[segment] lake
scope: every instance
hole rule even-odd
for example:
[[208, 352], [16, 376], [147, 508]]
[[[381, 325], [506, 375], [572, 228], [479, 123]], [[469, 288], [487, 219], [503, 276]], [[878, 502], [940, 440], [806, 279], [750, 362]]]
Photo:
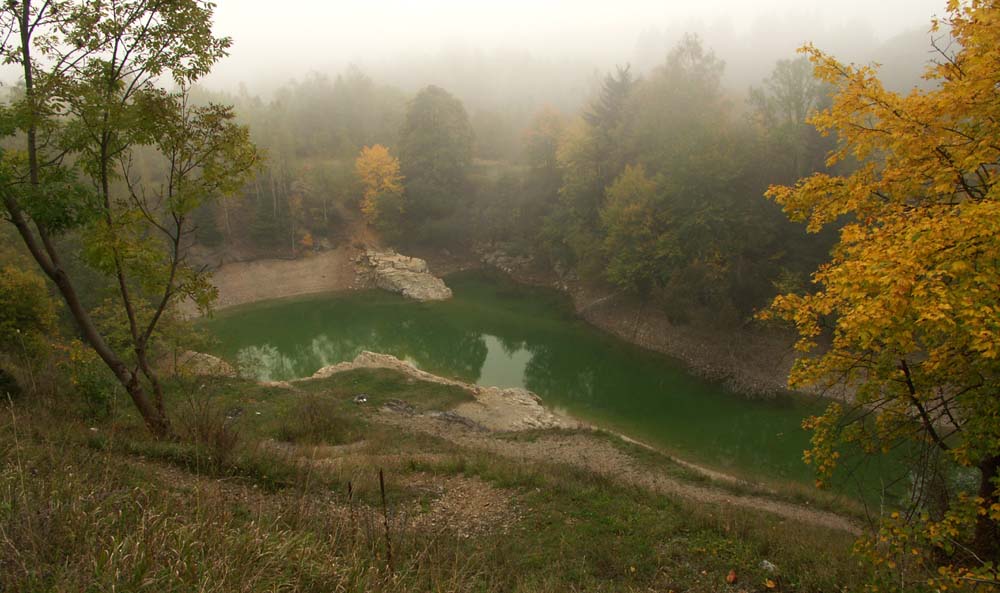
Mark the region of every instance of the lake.
[[323, 366], [353, 359], [362, 349], [392, 354], [430, 372], [481, 385], [523, 387], [540, 395], [547, 406], [636, 438], [693, 461], [738, 474], [811, 482], [812, 471], [800, 461], [802, 450], [808, 446], [808, 435], [799, 427], [804, 416], [820, 411], [825, 403], [797, 396], [782, 396], [768, 400], [752, 400], [733, 393], [717, 383], [693, 375], [680, 362], [630, 344], [594, 328], [576, 316], [566, 296], [553, 290], [520, 286], [500, 276], [475, 271], [447, 277], [455, 298], [445, 302], [419, 303], [380, 291], [317, 296], [255, 304], [226, 310], [203, 323], [219, 342], [214, 352], [264, 381], [307, 377]]

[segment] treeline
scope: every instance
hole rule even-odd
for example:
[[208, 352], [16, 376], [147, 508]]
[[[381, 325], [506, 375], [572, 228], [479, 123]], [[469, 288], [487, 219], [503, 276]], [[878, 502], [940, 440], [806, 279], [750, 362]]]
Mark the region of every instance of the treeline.
[[730, 96], [720, 84], [724, 65], [694, 37], [687, 37], [645, 78], [636, 78], [627, 66], [607, 75], [599, 95], [578, 117], [562, 119], [543, 113], [530, 133], [535, 158], [529, 163], [531, 179], [547, 179], [548, 194], [532, 197], [547, 206], [541, 216], [529, 210], [510, 226], [534, 226], [541, 253], [588, 278], [606, 280], [624, 290], [655, 300], [677, 318], [704, 312], [716, 319], [726, 319], [725, 313], [742, 316], [773, 294], [775, 282], [794, 283], [826, 256], [830, 242], [806, 236], [801, 226], [790, 224], [777, 208], [760, 197], [770, 184], [790, 182], [821, 167], [834, 139], [821, 137], [805, 121], [810, 113], [828, 102], [828, 90], [811, 77], [811, 66], [803, 59], [778, 62], [772, 74], [743, 101]]
[[[805, 59], [781, 60], [767, 79], [740, 96], [723, 87], [724, 63], [690, 35], [671, 51], [661, 65], [640, 77], [626, 65], [605, 76], [596, 96], [575, 115], [544, 106], [518, 128], [516, 113], [470, 116], [462, 102], [444, 89], [430, 85], [411, 98], [392, 86], [380, 85], [356, 68], [332, 79], [318, 75], [284, 87], [268, 102], [246, 94], [202, 98], [232, 103], [268, 158], [243, 200], [210, 206], [199, 214], [198, 242], [210, 248], [229, 246], [241, 256], [273, 255], [292, 256], [347, 240], [367, 197], [367, 220], [401, 248], [419, 245], [468, 251], [492, 243], [515, 255], [530, 255], [552, 268], [653, 300], [679, 319], [707, 313], [714, 319], [741, 317], [775, 293], [775, 283], [794, 288], [827, 254], [830, 240], [808, 236], [761, 196], [770, 183], [788, 183], [822, 167], [834, 140], [822, 137], [805, 122], [810, 113], [828, 103], [828, 90], [814, 80]], [[364, 147], [385, 147], [382, 166], [401, 175], [402, 193], [391, 197], [392, 208], [377, 208], [380, 190], [365, 186], [355, 162]]]
[[[200, 87], [193, 93], [195, 101], [232, 104], [267, 158], [255, 180], [246, 190], [244, 199], [207, 206], [198, 212], [197, 243], [212, 250], [226, 247], [233, 257], [298, 256], [313, 249], [331, 247], [349, 238], [349, 224], [357, 215], [364, 192], [354, 164], [362, 148], [377, 145], [389, 147], [395, 155], [406, 139], [412, 148], [403, 166], [409, 180], [407, 218], [417, 218], [419, 223], [402, 225], [414, 231], [405, 237], [433, 243], [438, 221], [451, 216], [451, 208], [444, 204], [473, 189], [466, 179], [473, 158], [514, 163], [521, 149], [520, 128], [525, 120], [520, 109], [503, 112], [483, 107], [470, 116], [449, 93], [425, 91], [428, 100], [422, 103], [393, 86], [379, 84], [354, 67], [333, 78], [318, 74], [280, 88], [269, 101], [242, 91], [237, 94], [216, 93]], [[445, 102], [444, 118], [450, 108], [455, 115], [452, 121], [438, 121], [438, 103]], [[425, 180], [426, 190], [420, 190], [420, 170], [433, 170], [436, 180]], [[455, 132], [458, 148], [438, 136]], [[420, 160], [426, 152], [435, 164]], [[406, 125], [415, 132], [404, 137]], [[456, 170], [446, 171], [454, 163]]]
[[378, 84], [355, 68], [332, 79], [317, 75], [279, 89], [269, 101], [242, 92], [231, 95], [199, 89], [193, 94], [196, 101], [233, 104], [242, 122], [249, 126], [253, 140], [267, 157], [254, 180], [246, 189], [244, 199], [207, 206], [198, 212], [197, 242], [210, 248], [229, 247], [239, 258], [266, 255], [293, 256], [344, 239], [346, 208], [357, 206], [360, 190], [354, 174], [353, 159], [362, 146], [376, 144], [395, 145], [407, 98], [399, 89]]

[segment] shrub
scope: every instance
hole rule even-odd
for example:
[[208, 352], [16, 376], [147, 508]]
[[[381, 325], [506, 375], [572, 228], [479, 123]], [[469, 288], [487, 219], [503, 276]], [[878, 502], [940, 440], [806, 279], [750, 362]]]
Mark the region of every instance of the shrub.
[[16, 399], [21, 395], [22, 391], [15, 377], [0, 367], [0, 402], [7, 399], [7, 398]]

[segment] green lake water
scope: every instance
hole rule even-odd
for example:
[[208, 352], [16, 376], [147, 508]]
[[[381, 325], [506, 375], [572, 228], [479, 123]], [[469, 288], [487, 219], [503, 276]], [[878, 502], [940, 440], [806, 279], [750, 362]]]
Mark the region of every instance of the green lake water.
[[204, 324], [219, 340], [216, 353], [267, 381], [307, 377], [323, 366], [353, 359], [362, 349], [387, 353], [412, 362], [425, 371], [483, 385], [526, 388], [541, 396], [546, 405], [647, 442], [675, 454], [734, 473], [811, 482], [812, 472], [800, 461], [809, 436], [799, 427], [803, 416], [822, 410], [822, 402], [787, 395], [771, 400], [749, 400], [732, 393], [720, 385], [695, 376], [673, 359], [633, 346], [596, 329], [575, 316], [565, 296], [551, 290], [520, 287], [503, 278], [479, 273], [465, 273], [446, 278], [455, 298], [445, 302], [419, 303], [379, 291], [320, 296], [263, 303], [223, 311]]

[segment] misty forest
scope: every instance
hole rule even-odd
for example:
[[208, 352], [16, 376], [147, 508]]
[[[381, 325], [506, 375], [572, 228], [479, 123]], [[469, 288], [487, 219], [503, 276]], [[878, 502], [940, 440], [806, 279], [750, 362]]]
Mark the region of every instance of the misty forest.
[[193, 591], [334, 591], [993, 592], [1000, 587], [1000, 7], [991, 0], [796, 2], [567, 2], [290, 3], [281, 9], [263, 0], [9, 0], [0, 14], [0, 592]]

